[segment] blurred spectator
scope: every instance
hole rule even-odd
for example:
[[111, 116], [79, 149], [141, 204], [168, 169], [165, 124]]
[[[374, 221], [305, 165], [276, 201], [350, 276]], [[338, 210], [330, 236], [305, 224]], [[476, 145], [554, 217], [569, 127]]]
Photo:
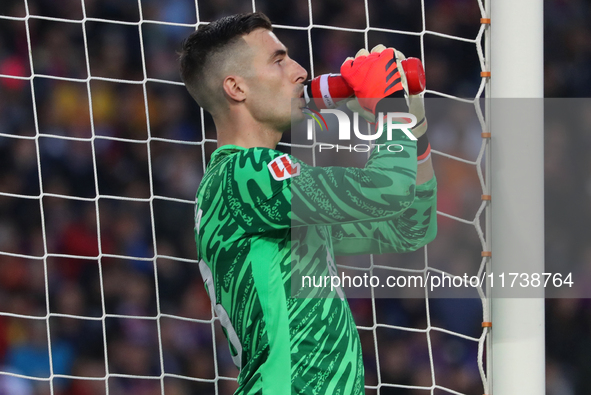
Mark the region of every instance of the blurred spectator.
[[[175, 51], [197, 23], [252, 9], [252, 1], [134, 0], [27, 0], [28, 15], [23, 0], [3, 0], [0, 4], [0, 82], [0, 338], [0, 371], [44, 378], [56, 373], [90, 379], [53, 379], [55, 395], [94, 395], [111, 394], [161, 394], [160, 374], [167, 373], [162, 385], [167, 395], [233, 393], [236, 375], [219, 322], [212, 323], [212, 311], [197, 268], [192, 228], [194, 195], [215, 143], [203, 141], [215, 137], [211, 118], [197, 107], [179, 82]], [[476, 365], [476, 344], [438, 332], [437, 327], [478, 338], [482, 313], [479, 300], [418, 300], [352, 299], [350, 303], [358, 324], [367, 327], [381, 324], [377, 331], [361, 330], [368, 385], [378, 385], [378, 366], [382, 383], [429, 386], [436, 382], [463, 393], [483, 391]], [[591, 281], [591, 256], [586, 229], [591, 217], [591, 158], [586, 153], [591, 147], [591, 104], [567, 122], [549, 122], [546, 131], [546, 260], [549, 267], [583, 267], [578, 281]], [[308, 27], [310, 15], [315, 26], [310, 32], [314, 45], [309, 53], [307, 31], [277, 28], [277, 35], [289, 46], [291, 56], [315, 74], [337, 72], [343, 60], [363, 46], [381, 43], [401, 49], [408, 56], [422, 56], [419, 36], [373, 30], [364, 35], [367, 22], [364, 2], [359, 0], [312, 2], [312, 10], [304, 0], [283, 1], [257, 0], [255, 6], [281, 25]], [[591, 5], [581, 0], [545, 0], [545, 93], [547, 97], [588, 97], [591, 93]], [[547, 302], [547, 388], [550, 395], [590, 394], [591, 304], [586, 300], [558, 299]], [[463, 97], [474, 97], [480, 85], [480, 65], [472, 44], [426, 34], [424, 38], [424, 57], [429, 89]], [[439, 211], [472, 221], [480, 203], [480, 185], [473, 166], [435, 155], [439, 187]], [[430, 265], [456, 272], [473, 272], [480, 259], [480, 244], [473, 228], [441, 215], [439, 236], [429, 248]], [[480, 151], [480, 127], [470, 106], [457, 106], [442, 121], [430, 120], [433, 148], [473, 162]], [[480, 13], [476, 0], [427, 0], [424, 8], [426, 30], [472, 39], [478, 33]], [[367, 1], [370, 27], [419, 33], [423, 30], [421, 1]], [[49, 383], [0, 374], [0, 395], [37, 395], [49, 393]], [[423, 256], [382, 258], [390, 264], [407, 265]], [[398, 387], [382, 386], [380, 394], [423, 393]], [[424, 332], [411, 332], [393, 328], [417, 328]], [[325, 29], [319, 24], [349, 29]], [[130, 380], [119, 375], [144, 376]], [[35, 73], [32, 85], [27, 78]]]

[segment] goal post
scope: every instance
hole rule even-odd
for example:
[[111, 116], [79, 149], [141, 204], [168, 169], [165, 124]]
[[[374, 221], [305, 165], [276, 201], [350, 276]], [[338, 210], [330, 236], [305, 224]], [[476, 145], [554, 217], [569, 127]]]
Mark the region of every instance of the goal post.
[[[544, 273], [544, 145], [543, 68], [543, 0], [523, 0], [516, 2], [505, 0], [487, 0], [491, 18], [490, 41], [490, 89], [488, 95], [491, 113], [489, 119], [491, 130], [491, 209], [492, 271], [496, 274], [514, 272]], [[492, 298], [492, 393], [496, 395], [516, 394], [529, 395], [541, 395], [545, 393], [545, 365], [544, 294], [533, 297], [507, 297], [500, 295]]]

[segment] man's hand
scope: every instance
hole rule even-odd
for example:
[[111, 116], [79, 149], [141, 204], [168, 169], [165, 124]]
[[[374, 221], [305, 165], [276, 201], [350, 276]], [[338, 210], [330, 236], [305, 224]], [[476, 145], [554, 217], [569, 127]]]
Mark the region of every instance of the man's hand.
[[404, 91], [403, 79], [406, 84], [403, 68], [399, 67], [396, 57], [397, 51], [393, 48], [387, 48], [380, 44], [372, 49], [371, 53], [364, 49], [360, 49], [354, 58], [347, 58], [341, 67], [341, 74], [349, 86], [352, 88], [359, 103], [363, 109], [375, 114], [377, 103], [382, 99], [390, 96], [399, 91]]

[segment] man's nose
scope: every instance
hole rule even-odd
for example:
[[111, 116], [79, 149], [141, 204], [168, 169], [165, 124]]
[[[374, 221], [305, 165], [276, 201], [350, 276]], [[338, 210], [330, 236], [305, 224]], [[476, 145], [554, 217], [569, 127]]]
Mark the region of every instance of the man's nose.
[[308, 74], [306, 70], [298, 63], [295, 61], [293, 61], [295, 66], [294, 79], [296, 83], [303, 83], [307, 78]]

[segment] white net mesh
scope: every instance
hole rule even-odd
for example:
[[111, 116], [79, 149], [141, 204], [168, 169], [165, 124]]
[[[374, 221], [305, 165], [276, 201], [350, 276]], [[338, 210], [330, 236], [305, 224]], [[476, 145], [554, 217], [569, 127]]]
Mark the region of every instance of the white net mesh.
[[[430, 134], [439, 186], [439, 236], [430, 246], [414, 254], [362, 257], [364, 271], [381, 271], [481, 275], [486, 269], [488, 245], [482, 223], [488, 190], [482, 168], [489, 141], [480, 134], [487, 131], [480, 105], [486, 81], [479, 73], [486, 70], [483, 46], [486, 26], [478, 20], [486, 15], [481, 0], [441, 2], [401, 1], [389, 4], [375, 0], [274, 2], [270, 1], [149, 0], [6, 0], [0, 7], [0, 156], [3, 170], [0, 179], [0, 394], [230, 394], [235, 386], [236, 374], [218, 321], [214, 318], [196, 266], [192, 227], [194, 194], [216, 141], [212, 120], [192, 103], [178, 77], [175, 50], [195, 26], [235, 12], [258, 10], [269, 14], [278, 36], [290, 50], [290, 54], [314, 75], [337, 71], [343, 59], [361, 48], [383, 43], [424, 60], [430, 95], [460, 102], [452, 117], [430, 122]], [[482, 291], [472, 299], [430, 299], [426, 288], [424, 299], [350, 299], [361, 337], [366, 370], [366, 394], [481, 393], [488, 393], [483, 352], [487, 331], [480, 323], [489, 321], [488, 302]], [[279, 148], [289, 149], [288, 139]]]

